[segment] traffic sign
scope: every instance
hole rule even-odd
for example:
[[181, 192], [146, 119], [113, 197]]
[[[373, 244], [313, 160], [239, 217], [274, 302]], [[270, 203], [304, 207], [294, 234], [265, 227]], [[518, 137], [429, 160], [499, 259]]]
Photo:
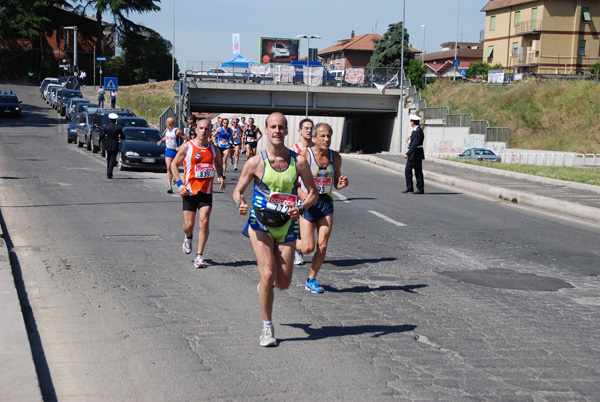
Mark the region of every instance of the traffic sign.
[[183, 81], [179, 81], [174, 84], [174, 91], [176, 95], [182, 95], [182, 96], [186, 94], [188, 89], [187, 84], [186, 85]]
[[105, 90], [114, 91], [118, 91], [118, 79], [115, 77], [105, 77], [104, 80], [104, 88]]
[[106, 57], [97, 57], [96, 60], [99, 61], [106, 61]]
[[460, 60], [457, 59], [453, 61], [453, 65], [454, 67], [459, 68], [460, 66], [460, 62], [461, 64]]

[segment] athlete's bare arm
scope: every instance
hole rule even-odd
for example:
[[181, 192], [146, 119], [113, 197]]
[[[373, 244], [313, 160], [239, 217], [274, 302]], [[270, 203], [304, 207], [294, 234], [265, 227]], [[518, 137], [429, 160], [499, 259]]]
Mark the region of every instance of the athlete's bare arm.
[[339, 153], [333, 150], [334, 167], [335, 171], [334, 184], [335, 188], [339, 190], [343, 188], [348, 186], [348, 176], [341, 176], [341, 171], [342, 159]]
[[[176, 155], [173, 159], [171, 163], [171, 170], [174, 180], [177, 182], [181, 180], [179, 172], [179, 167], [183, 162], [189, 146], [189, 142], [185, 142], [180, 148]], [[187, 188], [183, 185], [178, 187], [179, 194], [183, 197], [189, 195]]]
[[[303, 183], [307, 190], [306, 196], [303, 200], [302, 206], [307, 209], [311, 206], [317, 201], [318, 197], [318, 191], [315, 184], [313, 175], [311, 173], [307, 159], [302, 155], [298, 155], [296, 161], [296, 166]], [[299, 211], [297, 207], [293, 207], [290, 211], [290, 217], [293, 219], [297, 219], [299, 216]]]
[[225, 190], [226, 186], [225, 179], [224, 181], [223, 174], [223, 170], [222, 159], [220, 151], [218, 147], [214, 146], [213, 149], [215, 150], [214, 165], [218, 175], [217, 179], [220, 183], [220, 187], [219, 187], [221, 191]]
[[248, 211], [248, 206], [244, 196], [244, 193], [250, 183], [258, 177], [262, 177], [264, 169], [264, 164], [261, 155], [257, 155], [250, 158], [245, 164], [236, 186], [232, 194], [233, 201], [237, 204], [241, 199], [241, 202], [238, 206], [238, 213], [241, 215], [246, 215]]

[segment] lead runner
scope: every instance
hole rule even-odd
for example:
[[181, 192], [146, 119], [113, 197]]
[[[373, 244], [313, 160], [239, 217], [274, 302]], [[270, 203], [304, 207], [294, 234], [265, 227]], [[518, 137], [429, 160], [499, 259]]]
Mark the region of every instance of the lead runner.
[[[260, 337], [260, 346], [277, 346], [277, 341], [274, 335], [272, 316], [274, 288], [287, 289], [292, 280], [294, 252], [298, 231], [298, 218], [305, 208], [310, 207], [319, 197], [307, 160], [285, 146], [284, 139], [288, 132], [287, 121], [283, 114], [276, 112], [269, 115], [266, 121], [265, 133], [268, 141], [267, 149], [247, 161], [232, 195], [240, 215], [247, 215], [248, 207], [243, 194], [249, 184], [254, 180], [254, 191], [250, 216], [243, 232], [250, 238], [260, 272], [259, 297], [263, 318], [263, 327]], [[305, 183], [306, 194], [301, 208], [296, 207], [298, 177]]]

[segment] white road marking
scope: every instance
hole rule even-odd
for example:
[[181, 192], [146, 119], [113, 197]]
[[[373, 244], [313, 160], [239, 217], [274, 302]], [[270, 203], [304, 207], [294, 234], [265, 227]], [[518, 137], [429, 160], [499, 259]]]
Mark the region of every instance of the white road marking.
[[331, 193], [333, 194], [343, 202], [348, 203], [352, 202], [346, 197], [342, 194], [334, 191], [334, 192]]
[[400, 222], [394, 220], [378, 212], [374, 211], [367, 211], [382, 219], [397, 226], [401, 227], [406, 225]]

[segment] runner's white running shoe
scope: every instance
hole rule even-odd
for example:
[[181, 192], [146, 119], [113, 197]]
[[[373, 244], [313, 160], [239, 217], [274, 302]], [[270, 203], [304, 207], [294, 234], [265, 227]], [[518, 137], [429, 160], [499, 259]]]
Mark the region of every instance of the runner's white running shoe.
[[274, 332], [273, 325], [268, 325], [263, 327], [260, 337], [260, 346], [265, 347], [273, 346], [277, 346], [277, 341], [275, 337], [274, 336]]
[[295, 256], [293, 264], [296, 265], [303, 265], [305, 262], [303, 253], [298, 251], [295, 251]]
[[182, 249], [185, 254], [190, 254], [192, 250], [191, 248], [192, 246], [192, 238], [189, 238], [189, 240], [185, 234], [184, 235], [184, 241], [182, 245]]
[[202, 256], [198, 254], [197, 254], [195, 258], [194, 263], [195, 268], [205, 268], [206, 266], [205, 262]]

